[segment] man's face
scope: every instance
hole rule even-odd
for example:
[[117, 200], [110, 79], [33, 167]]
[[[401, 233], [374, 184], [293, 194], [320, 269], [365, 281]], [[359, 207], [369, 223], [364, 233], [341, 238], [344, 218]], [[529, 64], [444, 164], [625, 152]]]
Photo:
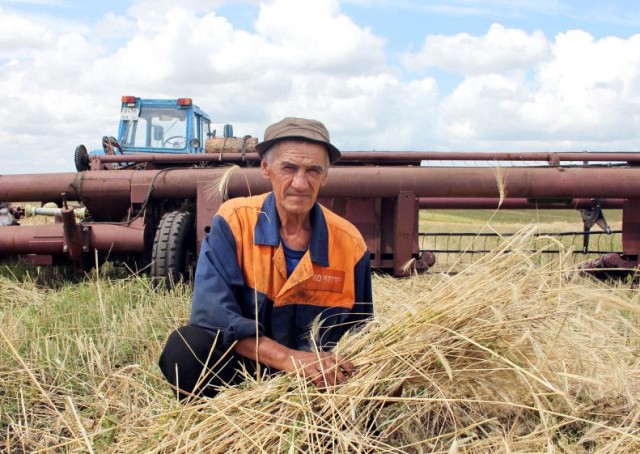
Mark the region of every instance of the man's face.
[[261, 167], [263, 175], [271, 181], [278, 209], [288, 214], [297, 215], [309, 213], [315, 202], [320, 188], [326, 184], [328, 175], [328, 164], [327, 151], [323, 145], [315, 143], [283, 140], [277, 144], [277, 148], [273, 150], [272, 162], [269, 166], [266, 161], [262, 161]]

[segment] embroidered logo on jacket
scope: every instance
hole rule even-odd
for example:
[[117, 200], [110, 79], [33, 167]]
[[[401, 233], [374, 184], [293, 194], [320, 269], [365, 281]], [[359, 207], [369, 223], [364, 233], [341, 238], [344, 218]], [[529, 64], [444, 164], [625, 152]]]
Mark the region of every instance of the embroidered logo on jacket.
[[326, 291], [336, 293], [343, 293], [345, 275], [344, 271], [338, 270], [323, 269], [319, 272], [314, 273], [306, 282], [305, 289], [311, 290]]

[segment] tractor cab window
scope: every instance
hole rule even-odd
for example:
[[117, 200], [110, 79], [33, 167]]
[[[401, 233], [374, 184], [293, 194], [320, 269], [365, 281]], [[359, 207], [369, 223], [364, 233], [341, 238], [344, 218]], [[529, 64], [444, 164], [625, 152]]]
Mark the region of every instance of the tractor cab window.
[[202, 128], [202, 133], [201, 138], [203, 142], [207, 140], [206, 139], [210, 137], [211, 133], [210, 123], [209, 119], [201, 118]]
[[128, 112], [126, 117], [123, 109], [124, 134], [120, 141], [124, 148], [131, 147], [160, 148], [170, 150], [184, 149], [187, 144], [187, 130], [186, 111], [172, 108], [143, 107], [137, 112]]

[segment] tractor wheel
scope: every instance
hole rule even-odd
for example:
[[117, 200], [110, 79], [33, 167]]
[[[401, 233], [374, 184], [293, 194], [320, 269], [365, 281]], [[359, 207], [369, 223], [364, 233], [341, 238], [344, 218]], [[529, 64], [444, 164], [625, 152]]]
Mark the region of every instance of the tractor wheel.
[[75, 166], [78, 172], [89, 170], [90, 166], [88, 153], [86, 148], [83, 144], [76, 147], [74, 155], [74, 160]]
[[195, 235], [193, 223], [193, 215], [187, 212], [171, 211], [163, 215], [156, 230], [152, 251], [150, 273], [152, 277], [165, 281], [167, 288], [171, 288], [180, 281], [189, 279], [193, 270], [195, 255]]

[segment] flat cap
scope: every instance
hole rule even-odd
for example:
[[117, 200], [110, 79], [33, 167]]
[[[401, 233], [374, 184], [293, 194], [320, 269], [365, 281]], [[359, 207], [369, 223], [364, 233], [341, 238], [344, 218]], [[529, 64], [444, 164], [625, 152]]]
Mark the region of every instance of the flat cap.
[[287, 117], [267, 127], [264, 134], [264, 140], [256, 145], [256, 151], [260, 157], [274, 144], [279, 141], [285, 139], [303, 139], [323, 144], [327, 147], [331, 164], [335, 163], [341, 157], [341, 153], [335, 146], [330, 143], [329, 133], [324, 124], [317, 120], [291, 117]]

